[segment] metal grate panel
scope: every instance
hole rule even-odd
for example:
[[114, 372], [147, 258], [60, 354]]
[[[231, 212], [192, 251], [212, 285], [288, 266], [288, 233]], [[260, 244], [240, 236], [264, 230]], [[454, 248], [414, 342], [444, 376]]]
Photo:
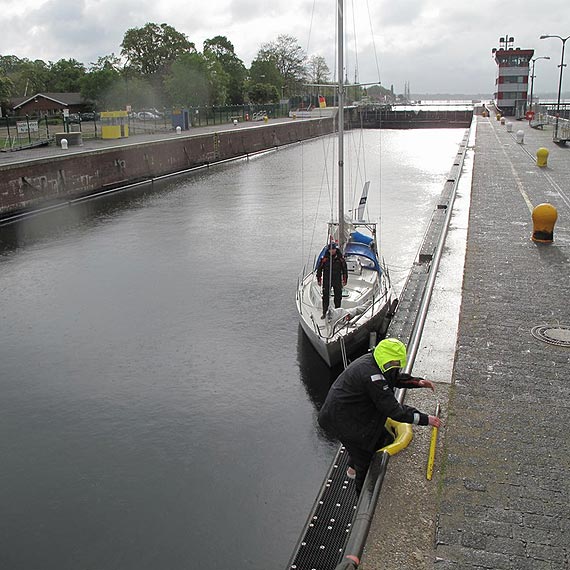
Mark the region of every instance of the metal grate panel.
[[292, 570], [333, 570], [337, 566], [341, 559], [345, 543], [348, 538], [357, 503], [354, 481], [346, 476], [348, 455], [342, 445], [338, 451], [309, 518], [288, 568]]

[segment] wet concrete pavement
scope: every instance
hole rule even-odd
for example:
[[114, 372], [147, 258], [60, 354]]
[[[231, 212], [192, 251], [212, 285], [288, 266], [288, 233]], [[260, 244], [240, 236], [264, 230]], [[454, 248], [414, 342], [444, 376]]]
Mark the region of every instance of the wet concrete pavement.
[[[570, 326], [570, 146], [560, 147], [552, 143], [552, 126], [536, 131], [525, 122], [512, 122], [512, 132], [494, 118], [477, 118], [474, 161], [461, 305], [457, 320], [456, 344], [450, 352], [453, 368], [438, 348], [437, 326], [445, 340], [458, 305], [436, 299], [428, 321], [436, 322], [433, 333], [423, 338], [415, 374], [422, 373], [438, 382], [437, 397], [442, 404], [445, 424], [439, 435], [435, 474], [432, 481], [425, 480], [430, 434], [428, 429], [415, 428], [412, 446], [391, 460], [361, 566], [365, 570], [388, 569], [517, 569], [561, 570], [569, 567], [569, 540], [570, 450], [565, 425], [570, 405], [570, 348], [544, 342], [531, 335], [533, 327]], [[533, 208], [548, 201], [559, 211], [552, 245], [531, 242]], [[424, 390], [409, 391], [406, 402], [426, 411], [434, 410], [435, 397]], [[536, 149], [543, 147], [549, 149], [548, 167], [536, 166]], [[524, 133], [524, 145], [515, 142], [518, 130]], [[433, 355], [422, 360], [422, 352]]]

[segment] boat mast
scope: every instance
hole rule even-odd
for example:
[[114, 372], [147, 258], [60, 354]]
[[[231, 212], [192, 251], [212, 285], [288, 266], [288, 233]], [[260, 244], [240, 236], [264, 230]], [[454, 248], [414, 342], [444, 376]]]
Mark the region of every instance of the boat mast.
[[339, 138], [338, 145], [338, 205], [339, 227], [339, 245], [343, 248], [344, 232], [344, 139], [344, 100], [345, 96], [344, 79], [344, 29], [343, 18], [344, 0], [337, 0], [337, 15], [338, 53], [337, 57], [338, 63], [338, 68], [337, 72], [338, 76], [338, 134]]

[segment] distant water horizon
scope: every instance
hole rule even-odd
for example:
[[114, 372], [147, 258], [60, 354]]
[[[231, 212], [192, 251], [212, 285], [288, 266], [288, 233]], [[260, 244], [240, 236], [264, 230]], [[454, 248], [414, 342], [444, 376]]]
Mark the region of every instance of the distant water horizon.
[[[484, 101], [489, 100], [493, 100], [494, 97], [492, 93], [487, 93], [465, 94], [461, 93], [457, 94], [443, 93], [411, 93], [409, 97], [413, 100], [430, 101], [430, 102], [435, 101], [439, 102], [446, 101], [468, 101], [479, 100]], [[534, 98], [549, 100], [551, 99], [556, 100], [558, 95], [557, 92], [545, 92], [535, 91], [533, 95]], [[570, 91], [565, 91], [561, 93], [561, 103], [563, 99], [568, 103], [570, 103]]]

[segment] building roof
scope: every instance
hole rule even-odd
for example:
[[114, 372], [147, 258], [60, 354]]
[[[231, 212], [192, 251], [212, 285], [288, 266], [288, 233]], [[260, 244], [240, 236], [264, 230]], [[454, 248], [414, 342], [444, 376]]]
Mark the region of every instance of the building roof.
[[30, 97], [16, 98], [12, 99], [13, 108], [16, 109], [21, 107], [27, 103], [38, 98], [48, 99], [63, 106], [74, 105], [79, 105], [85, 102], [84, 101], [80, 93], [38, 93]]

